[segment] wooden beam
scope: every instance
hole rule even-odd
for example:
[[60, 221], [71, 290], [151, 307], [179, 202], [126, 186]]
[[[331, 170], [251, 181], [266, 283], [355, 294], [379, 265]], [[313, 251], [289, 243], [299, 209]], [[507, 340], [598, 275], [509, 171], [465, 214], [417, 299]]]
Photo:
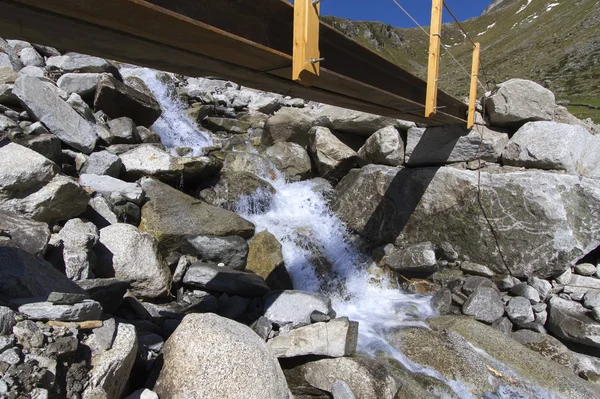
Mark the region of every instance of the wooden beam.
[[470, 95], [468, 115], [468, 121], [467, 126], [469, 130], [474, 126], [475, 122], [475, 110], [477, 98], [478, 79], [480, 59], [480, 43], [475, 43], [474, 50], [473, 49], [472, 69], [470, 87]]
[[294, 5], [293, 71], [292, 76], [293, 80], [307, 86], [312, 85], [316, 77], [318, 77], [320, 72], [320, 61], [315, 61], [320, 59], [319, 44], [319, 27], [320, 3], [313, 4], [312, 0], [295, 0]]
[[440, 61], [441, 39], [443, 0], [432, 0], [432, 6], [430, 30], [430, 43], [429, 50], [428, 69], [425, 116], [430, 117], [436, 113], [438, 88], [439, 67]]

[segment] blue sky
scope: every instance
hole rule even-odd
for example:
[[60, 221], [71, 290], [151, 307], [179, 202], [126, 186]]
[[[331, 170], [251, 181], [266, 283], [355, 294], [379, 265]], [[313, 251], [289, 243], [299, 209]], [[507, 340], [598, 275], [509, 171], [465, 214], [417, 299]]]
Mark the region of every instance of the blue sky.
[[[390, 24], [397, 27], [414, 27], [415, 25], [401, 10], [392, 0], [322, 0], [321, 5], [321, 9], [322, 15], [331, 15], [356, 20], [378, 21]], [[460, 21], [480, 15], [486, 6], [490, 4], [493, 0], [446, 0], [446, 2]], [[431, 14], [431, 0], [395, 0], [399, 3], [422, 25], [429, 25]], [[444, 16], [444, 22], [450, 22], [450, 17], [445, 11]]]

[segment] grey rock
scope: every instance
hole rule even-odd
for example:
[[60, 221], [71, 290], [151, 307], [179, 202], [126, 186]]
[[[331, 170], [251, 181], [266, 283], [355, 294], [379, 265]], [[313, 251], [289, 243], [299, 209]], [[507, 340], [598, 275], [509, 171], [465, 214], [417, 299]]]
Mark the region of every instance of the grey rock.
[[552, 360], [568, 368], [572, 368], [575, 362], [574, 353], [570, 351], [567, 347], [558, 340], [550, 335], [539, 333], [526, 329], [516, 331], [512, 334], [512, 338], [528, 348], [539, 353], [543, 356]]
[[30, 134], [13, 140], [13, 142], [19, 144], [40, 154], [58, 164], [60, 162], [61, 154], [61, 144], [60, 139], [56, 136], [48, 133], [38, 134], [34, 129], [42, 125], [38, 122], [36, 122], [24, 131], [27, 133], [30, 132]]
[[130, 282], [132, 292], [143, 298], [155, 298], [164, 296], [168, 293], [171, 282], [171, 274], [165, 262], [158, 254], [158, 243], [150, 234], [140, 231], [133, 226], [126, 224], [114, 224], [100, 230], [100, 236], [99, 241], [102, 246], [97, 252], [101, 260], [97, 268], [97, 275], [101, 277], [114, 277], [121, 278]]
[[573, 274], [568, 284], [563, 287], [563, 292], [571, 295], [572, 296], [576, 296], [582, 299], [585, 294], [590, 290], [595, 290], [600, 291], [600, 280], [596, 278], [592, 277], [587, 277]]
[[22, 305], [18, 307], [20, 313], [33, 320], [48, 320], [71, 321], [77, 321], [98, 320], [102, 313], [102, 307], [98, 302], [91, 300], [86, 300], [82, 302], [72, 305], [55, 305], [49, 302], [35, 302]]
[[283, 172], [287, 180], [293, 181], [305, 179], [310, 176], [312, 169], [311, 160], [306, 150], [298, 144], [291, 142], [278, 142], [266, 149], [264, 155], [276, 166], [279, 171]]
[[138, 125], [149, 127], [159, 118], [162, 112], [159, 104], [154, 98], [131, 87], [126, 85], [109, 75], [103, 75], [98, 83], [94, 100], [94, 109], [101, 110], [111, 118], [118, 118], [124, 116], [128, 116]]
[[82, 117], [53, 91], [49, 86], [37, 78], [25, 75], [21, 75], [17, 80], [14, 87], [13, 92], [19, 99], [30, 114], [43, 123], [50, 131], [61, 139], [65, 143], [85, 153], [92, 152], [96, 144], [97, 136], [93, 127], [89, 122]]
[[406, 248], [396, 248], [387, 256], [382, 259], [385, 265], [400, 273], [405, 273], [409, 275], [417, 275], [421, 274], [426, 275], [431, 274], [437, 270], [437, 261], [435, 252], [435, 248], [431, 242], [426, 242], [409, 246]]
[[530, 301], [526, 298], [522, 297], [517, 297], [510, 300], [507, 305], [506, 310], [508, 316], [512, 322], [519, 326], [522, 326], [532, 322], [535, 320], [534, 312], [533, 312]]
[[91, 221], [100, 228], [106, 227], [111, 224], [114, 224], [119, 222], [118, 218], [113, 209], [113, 206], [107, 199], [100, 195], [98, 195], [93, 198], [91, 198], [88, 204], [88, 207], [84, 216], [87, 219]]
[[556, 278], [556, 281], [560, 284], [569, 284], [571, 281], [572, 276], [572, 272], [571, 268], [567, 268], [561, 275]]
[[460, 267], [462, 271], [469, 274], [486, 277], [490, 278], [495, 276], [495, 273], [489, 268], [487, 266], [468, 261], [462, 262]]
[[8, 42], [0, 38], [0, 55], [2, 62], [3, 66], [7, 66], [12, 67], [16, 72], [23, 68], [23, 65], [16, 50], [13, 49]]
[[328, 128], [320, 127], [315, 127], [308, 131], [308, 148], [320, 176], [330, 180], [336, 181], [342, 178], [350, 169], [354, 167], [357, 161], [357, 153], [334, 136]]
[[557, 297], [552, 297], [549, 302], [548, 313], [548, 329], [557, 337], [570, 342], [579, 343], [587, 346], [600, 347], [600, 323], [593, 320], [588, 316], [588, 311], [580, 304], [576, 302], [570, 301]]
[[19, 71], [19, 75], [27, 75], [39, 78], [44, 78], [45, 76], [45, 71], [44, 69], [40, 67], [31, 66], [27, 66], [25, 67]]
[[351, 389], [348, 384], [343, 381], [337, 381], [332, 385], [331, 392], [333, 399], [356, 399]]
[[330, 299], [322, 294], [310, 292], [290, 290], [284, 291], [273, 291], [266, 295], [264, 299], [264, 316], [272, 322], [282, 325], [286, 323], [292, 323], [293, 327], [311, 324], [311, 316], [314, 311], [318, 311], [331, 317], [335, 317], [335, 312], [332, 307]]
[[433, 297], [431, 301], [432, 306], [441, 314], [448, 314], [450, 311], [452, 303], [452, 292], [449, 288], [444, 288], [437, 292]]
[[541, 301], [540, 296], [537, 290], [526, 283], [522, 283], [514, 286], [510, 291], [510, 293], [516, 296], [524, 297], [528, 299], [531, 303], [533, 305]]
[[249, 249], [246, 265], [246, 269], [262, 277], [270, 288], [274, 290], [278, 290], [293, 289], [293, 285], [292, 280], [285, 266], [281, 244], [274, 235], [265, 230], [255, 235], [248, 241]]
[[0, 229], [3, 233], [0, 237], [0, 246], [7, 247], [17, 247], [34, 255], [43, 256], [46, 251], [47, 245], [50, 238], [50, 232], [47, 224], [35, 221], [31, 219], [12, 212], [0, 211]]
[[89, 155], [87, 163], [84, 166], [81, 172], [85, 174], [98, 175], [105, 175], [117, 178], [120, 173], [122, 165], [122, 161], [117, 155], [109, 153], [108, 151], [102, 151], [98, 152], [95, 152]]
[[137, 144], [141, 142], [141, 140], [137, 133], [136, 125], [131, 118], [127, 117], [121, 117], [110, 120], [108, 124], [112, 135], [115, 137], [111, 140], [111, 144]]
[[477, 288], [482, 287], [486, 287], [490, 288], [494, 287], [493, 282], [489, 279], [484, 277], [478, 276], [470, 276], [465, 279], [464, 283], [461, 288], [463, 292], [467, 295], [471, 295]]
[[5, 335], [11, 335], [13, 328], [16, 324], [15, 313], [9, 308], [4, 306], [0, 306], [0, 336]]
[[478, 126], [471, 130], [458, 126], [451, 125], [442, 127], [422, 128], [414, 127], [408, 130], [405, 158], [405, 163], [410, 166], [437, 165], [442, 165], [455, 162], [466, 162], [480, 159], [490, 162], [497, 162], [509, 140], [508, 134], [492, 130], [483, 126]]
[[272, 145], [279, 142], [293, 142], [303, 146], [308, 145], [307, 134], [313, 124], [312, 119], [304, 112], [295, 108], [283, 107], [266, 121], [262, 136], [262, 144], [268, 146]]
[[583, 300], [583, 306], [589, 309], [591, 309], [600, 306], [600, 291], [596, 290], [590, 290], [584, 295]]
[[57, 173], [59, 169], [52, 161], [32, 150], [20, 145], [14, 143], [10, 143], [0, 148], [0, 169], [2, 172], [0, 175], [0, 205], [3, 197], [9, 196], [11, 192], [25, 191], [49, 182]]
[[6, 363], [6, 364], [14, 366], [21, 362], [21, 351], [17, 348], [10, 348], [1, 353], [0, 354], [0, 362]]
[[65, 266], [65, 273], [70, 279], [75, 280], [87, 279], [92, 276], [92, 270], [95, 264], [95, 255], [93, 252], [93, 248], [98, 241], [99, 235], [98, 230], [93, 223], [84, 221], [81, 219], [71, 219], [64, 226], [58, 236], [63, 241], [63, 258]]
[[267, 342], [275, 355], [279, 358], [287, 358], [312, 355], [319, 356], [335, 357], [350, 356], [355, 353], [358, 339], [358, 323], [350, 321], [346, 317], [331, 320], [329, 323], [317, 323], [294, 329], [285, 334], [281, 334]]
[[91, 100], [94, 96], [98, 82], [100, 81], [103, 75], [102, 73], [65, 73], [57, 80], [57, 86], [68, 93], [75, 93], [79, 95], [84, 99]]
[[11, 334], [12, 334], [12, 326], [9, 334], [0, 334], [0, 353], [7, 349], [8, 349], [14, 346], [15, 342], [14, 338]]
[[[195, 314], [186, 316], [173, 334], [166, 343], [163, 350], [164, 366], [153, 389], [161, 398], [182, 399], [190, 396], [201, 397], [218, 397], [256, 399], [291, 399], [292, 397], [279, 364], [264, 341], [248, 327], [213, 314]], [[189, 375], [196, 375], [192, 380]], [[226, 381], [221, 377], [227, 375]]]
[[502, 317], [498, 319], [492, 324], [492, 327], [502, 332], [507, 335], [510, 335], [512, 331], [513, 327], [513, 324], [508, 317]]
[[477, 320], [491, 324], [504, 315], [504, 305], [495, 289], [487, 287], [480, 286], [472, 293], [464, 304], [462, 310], [465, 315], [473, 316]]
[[126, 399], [159, 399], [158, 395], [154, 392], [148, 389], [143, 388], [138, 390], [137, 390], [130, 395], [125, 398]]
[[88, 345], [92, 348], [93, 354], [100, 353], [111, 349], [114, 341], [117, 330], [117, 322], [113, 318], [103, 321], [102, 327], [97, 328], [93, 329], [93, 332], [88, 339], [86, 343]]
[[580, 126], [550, 122], [530, 122], [521, 127], [512, 138], [502, 154], [503, 163], [507, 165], [542, 169], [563, 170], [568, 173], [593, 178], [600, 178], [600, 137], [593, 135], [584, 128]]
[[24, 66], [29, 66], [42, 67], [45, 65], [44, 58], [32, 47], [27, 47], [22, 49], [19, 55], [22, 62]]
[[93, 124], [96, 122], [93, 111], [84, 101], [79, 95], [75, 93], [71, 93], [66, 102], [85, 119], [91, 123], [97, 135], [99, 135], [98, 133], [97, 126]]
[[223, 172], [247, 172], [262, 178], [273, 178], [277, 176], [278, 172], [275, 166], [263, 155], [245, 152], [228, 152], [225, 158]]
[[260, 337], [266, 342], [270, 335], [272, 331], [272, 323], [268, 319], [261, 315], [258, 320], [251, 325], [252, 330]]
[[104, 176], [89, 174], [82, 174], [79, 179], [81, 185], [110, 199], [116, 200], [123, 199], [140, 205], [144, 199], [144, 190], [136, 183], [128, 183], [118, 179], [108, 176]]
[[0, 114], [0, 131], [9, 131], [10, 129], [17, 128], [18, 124], [12, 119], [4, 115]]
[[111, 72], [115, 67], [107, 61], [101, 58], [71, 52], [60, 56], [49, 57], [46, 62], [46, 66], [52, 66], [60, 69], [65, 72], [94, 73]]
[[159, 353], [162, 349], [164, 345], [164, 341], [160, 335], [152, 333], [142, 334], [138, 339], [138, 343], [147, 349], [156, 353]]
[[72, 293], [84, 293], [82, 289], [57, 270], [51, 264], [32, 255], [18, 248], [0, 247], [0, 264], [3, 266], [0, 269], [0, 298], [13, 299], [13, 298], [46, 297], [53, 291]]
[[247, 122], [241, 121], [237, 119], [208, 116], [203, 122], [211, 131], [216, 132], [223, 131], [232, 134], [246, 134], [251, 127], [251, 124]]
[[219, 298], [218, 304], [219, 308], [218, 315], [231, 319], [239, 319], [246, 311], [250, 303], [250, 299], [235, 295], [231, 296], [227, 294], [222, 294]]
[[600, 322], [600, 306], [596, 306], [591, 309], [591, 316], [594, 321], [599, 322]]
[[493, 280], [499, 290], [503, 291], [507, 291], [514, 287], [515, 283], [515, 282], [511, 276], [506, 275], [502, 275], [500, 276], [496, 276]]
[[53, 342], [49, 343], [44, 349], [44, 354], [52, 358], [59, 358], [64, 356], [71, 355], [77, 351], [79, 342], [77, 336], [65, 336], [56, 338]]
[[91, 279], [78, 281], [77, 283], [90, 297], [101, 304], [105, 313], [114, 314], [123, 301], [123, 298], [130, 285], [128, 281], [117, 278], [101, 278], [99, 279]]
[[92, 357], [91, 363], [93, 367], [89, 374], [89, 385], [83, 393], [83, 398], [89, 399], [101, 397], [110, 398], [119, 398], [123, 393], [125, 388], [137, 354], [137, 336], [135, 327], [129, 324], [119, 323], [117, 327], [117, 331], [111, 348]]
[[[520, 278], [556, 276], [600, 244], [600, 231], [597, 227], [600, 219], [600, 193], [595, 180], [560, 174], [537, 172], [515, 172], [501, 173], [481, 172], [481, 197], [486, 204], [485, 213], [490, 220], [496, 220], [495, 232], [511, 227], [510, 234], [493, 235], [477, 200], [479, 173], [447, 167], [402, 169], [379, 165], [368, 165], [360, 169], [353, 169], [336, 187], [336, 194], [330, 206], [351, 229], [377, 244], [396, 242], [406, 245], [429, 241], [436, 245], [448, 241], [459, 253], [469, 256], [471, 261], [485, 265], [498, 274], [510, 274]], [[576, 215], [590, 215], [583, 219]], [[510, 224], [507, 218], [507, 209], [510, 215]], [[535, 248], [546, 248], [536, 252]]]
[[259, 212], [263, 212], [269, 209], [272, 203], [273, 196], [276, 192], [273, 186], [268, 182], [260, 178], [249, 172], [242, 172], [228, 171], [220, 174], [216, 183], [212, 187], [201, 190], [198, 196], [211, 205], [222, 207], [228, 209], [235, 209], [241, 201], [245, 201], [250, 208]]
[[367, 139], [364, 145], [358, 150], [358, 156], [360, 165], [373, 164], [380, 164], [394, 166], [399, 166], [404, 164], [405, 149], [404, 144], [397, 129], [393, 126], [389, 126], [379, 130]]
[[545, 301], [547, 297], [548, 297], [552, 290], [552, 285], [549, 281], [535, 277], [528, 278], [527, 284], [535, 289], [538, 293], [541, 301]]
[[72, 305], [80, 303], [89, 298], [89, 296], [85, 294], [65, 293], [53, 292], [48, 295], [47, 301], [55, 305]]
[[195, 256], [202, 260], [203, 262], [217, 264], [222, 263], [229, 268], [242, 271], [245, 269], [249, 248], [247, 243], [242, 237], [236, 236], [223, 237], [213, 236], [197, 236], [188, 238], [182, 248], [185, 253]]
[[584, 264], [579, 264], [574, 266], [574, 269], [575, 273], [584, 276], [592, 276], [596, 274], [597, 269], [595, 265], [588, 263], [582, 263]]
[[485, 101], [485, 105], [489, 118], [491, 124], [495, 126], [510, 126], [519, 125], [529, 121], [548, 121], [552, 119], [556, 105], [554, 95], [551, 91], [536, 83], [531, 81], [520, 79], [511, 79], [495, 87], [491, 94]]
[[30, 320], [25, 320], [18, 323], [14, 326], [13, 331], [14, 335], [18, 342], [24, 349], [29, 350], [33, 348], [40, 348], [44, 346], [45, 341], [45, 337], [43, 333], [36, 323]]
[[247, 297], [261, 296], [268, 292], [269, 288], [262, 278], [251, 273], [242, 272], [226, 267], [221, 267], [198, 262], [190, 266], [183, 279], [183, 283], [186, 285], [203, 289]]
[[394, 119], [377, 115], [347, 109], [329, 105], [324, 105], [314, 113], [315, 118], [314, 125], [321, 126], [334, 130], [341, 131], [367, 137], [380, 130], [389, 126], [398, 126], [398, 121]]

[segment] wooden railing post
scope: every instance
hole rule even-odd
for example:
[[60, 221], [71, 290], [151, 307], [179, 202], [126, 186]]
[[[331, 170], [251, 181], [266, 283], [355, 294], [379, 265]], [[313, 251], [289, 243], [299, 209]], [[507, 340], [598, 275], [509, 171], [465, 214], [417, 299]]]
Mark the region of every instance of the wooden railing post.
[[323, 61], [320, 57], [319, 44], [319, 29], [320, 1], [306, 0], [294, 0], [294, 27], [293, 60], [292, 79], [306, 86], [310, 86], [319, 75], [320, 71], [320, 62]]
[[430, 31], [430, 40], [429, 53], [428, 70], [427, 87], [425, 109], [425, 116], [430, 117], [436, 113], [439, 69], [440, 59], [441, 40], [442, 16], [443, 0], [432, 0], [432, 9]]
[[473, 53], [472, 68], [470, 88], [470, 97], [468, 115], [468, 122], [467, 126], [469, 130], [474, 126], [475, 122], [475, 111], [477, 96], [478, 79], [480, 60], [480, 43], [475, 43]]

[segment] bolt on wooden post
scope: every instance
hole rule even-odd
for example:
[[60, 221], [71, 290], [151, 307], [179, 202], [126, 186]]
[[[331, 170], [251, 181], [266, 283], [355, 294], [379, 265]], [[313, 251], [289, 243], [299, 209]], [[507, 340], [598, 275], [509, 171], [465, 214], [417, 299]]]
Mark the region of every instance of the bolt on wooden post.
[[306, 0], [294, 0], [294, 33], [292, 79], [304, 85], [310, 86], [319, 75], [321, 61], [319, 47], [319, 29], [320, 1]]
[[470, 88], [470, 97], [468, 115], [468, 122], [467, 126], [469, 130], [474, 126], [475, 122], [475, 111], [477, 96], [477, 91], [478, 79], [480, 60], [480, 43], [475, 43], [473, 53], [472, 68]]
[[432, 9], [430, 31], [430, 44], [429, 49], [428, 72], [425, 111], [425, 117], [430, 117], [436, 113], [437, 102], [438, 82], [440, 60], [441, 40], [442, 16], [443, 0], [432, 0]]

